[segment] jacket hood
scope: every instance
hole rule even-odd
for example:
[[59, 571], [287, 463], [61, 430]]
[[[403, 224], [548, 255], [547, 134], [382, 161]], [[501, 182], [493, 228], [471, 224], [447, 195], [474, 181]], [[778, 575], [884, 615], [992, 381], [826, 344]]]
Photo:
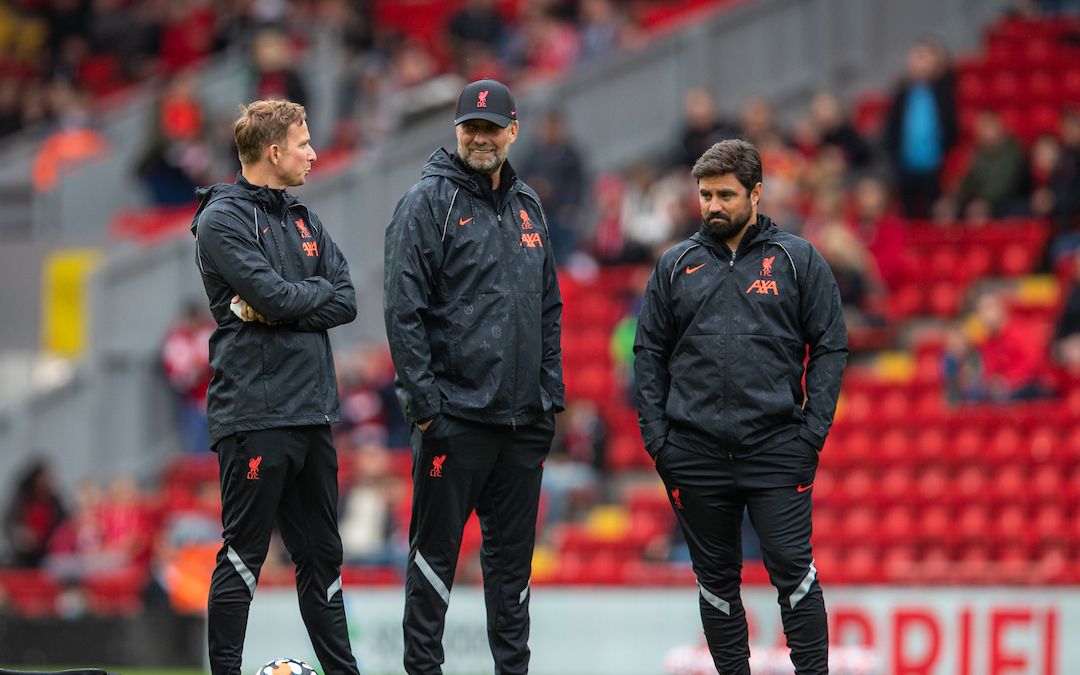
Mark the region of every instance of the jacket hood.
[[198, 221], [203, 211], [216, 201], [229, 198], [255, 202], [261, 204], [268, 213], [275, 213], [280, 212], [298, 202], [298, 198], [284, 190], [277, 190], [264, 186], [256, 186], [247, 181], [239, 171], [235, 183], [219, 183], [211, 186], [197, 188], [195, 193], [200, 202], [191, 226], [192, 235], [196, 235]]
[[[429, 158], [422, 171], [422, 177], [440, 177], [448, 179], [459, 185], [468, 189], [479, 196], [491, 191], [490, 182], [483, 174], [471, 172], [462, 167], [451, 153], [440, 146]], [[504, 162], [501, 175], [502, 179], [510, 181], [508, 185], [508, 190], [515, 190], [519, 179], [508, 159]]]

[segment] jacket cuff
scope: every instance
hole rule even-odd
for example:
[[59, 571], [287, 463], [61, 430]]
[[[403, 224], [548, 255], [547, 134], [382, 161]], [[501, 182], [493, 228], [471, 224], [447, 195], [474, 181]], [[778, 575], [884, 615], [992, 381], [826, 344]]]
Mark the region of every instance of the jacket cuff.
[[[802, 426], [799, 432], [799, 437], [812, 444], [814, 448], [820, 451], [824, 444], [828, 431], [824, 425], [819, 424], [808, 418], [807, 423]], [[814, 430], [819, 429], [820, 433]]]
[[665, 421], [659, 421], [641, 425], [641, 432], [646, 451], [654, 459], [665, 444], [669, 430], [669, 424]]
[[415, 398], [413, 401], [410, 424], [415, 424], [432, 418], [441, 412], [441, 397], [437, 389], [423, 393], [424, 398]]

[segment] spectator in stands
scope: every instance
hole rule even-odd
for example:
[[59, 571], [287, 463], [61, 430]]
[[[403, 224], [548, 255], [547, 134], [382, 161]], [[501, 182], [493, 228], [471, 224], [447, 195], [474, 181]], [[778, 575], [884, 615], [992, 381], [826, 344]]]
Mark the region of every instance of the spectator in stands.
[[179, 614], [204, 614], [207, 606], [210, 582], [222, 536], [220, 493], [217, 481], [203, 481], [194, 488], [194, 499], [190, 506], [169, 511], [164, 515], [163, 522], [155, 543], [152, 579], [167, 596], [174, 611]]
[[409, 446], [410, 432], [402, 417], [393, 387], [394, 373], [388, 350], [385, 346], [358, 345], [352, 355], [339, 361], [339, 385], [342, 413], [342, 420], [335, 428], [335, 434], [344, 433], [349, 436], [345, 446], [358, 448], [373, 445], [383, 445], [393, 448], [404, 448]]
[[194, 66], [204, 58], [210, 54], [213, 44], [215, 17], [214, 4], [207, 0], [192, 0], [188, 2], [172, 2], [164, 4], [162, 21], [160, 26], [159, 39], [160, 62], [166, 73], [174, 73], [182, 69]]
[[974, 130], [976, 153], [956, 195], [956, 212], [961, 214], [969, 221], [982, 222], [990, 218], [998, 218], [1017, 213], [1018, 205], [1025, 176], [1026, 164], [1022, 148], [1018, 140], [1008, 132], [996, 111], [986, 109], [978, 112]]
[[815, 196], [812, 219], [819, 222], [813, 237], [806, 235], [819, 251], [831, 270], [839, 290], [846, 324], [852, 326], [880, 325], [883, 320], [880, 310], [881, 298], [875, 261], [865, 246], [843, 220], [841, 209], [841, 195], [837, 192], [824, 192]]
[[1058, 199], [1058, 192], [1055, 188], [1058, 168], [1061, 164], [1062, 148], [1057, 138], [1050, 134], [1041, 134], [1032, 145], [1029, 153], [1028, 174], [1026, 181], [1026, 190], [1030, 192], [1029, 210], [1032, 215], [1039, 217], [1051, 216], [1055, 212]]
[[1072, 284], [1056, 328], [1053, 352], [1056, 362], [1072, 373], [1080, 373], [1080, 257], [1074, 254], [1070, 261], [1072, 269], [1071, 280]]
[[556, 262], [561, 265], [566, 263], [577, 247], [587, 188], [583, 163], [568, 132], [566, 122], [561, 112], [553, 111], [544, 115], [537, 130], [536, 142], [522, 160], [519, 173], [536, 192], [544, 206], [549, 236]]
[[62, 581], [75, 581], [106, 571], [122, 567], [125, 562], [120, 551], [108, 549], [105, 544], [105, 528], [102, 516], [102, 511], [105, 498], [99, 485], [91, 479], [83, 479], [77, 488], [75, 507], [50, 539], [44, 565], [52, 574]]
[[498, 11], [495, 0], [467, 0], [463, 8], [450, 19], [448, 31], [448, 42], [456, 63], [458, 72], [467, 78], [475, 72], [477, 62], [484, 62], [492, 55], [500, 51], [506, 38], [502, 19]]
[[712, 96], [705, 89], [693, 88], [686, 91], [683, 100], [684, 117], [682, 139], [676, 149], [672, 164], [689, 170], [700, 156], [715, 143], [738, 136], [738, 130], [722, 120], [718, 113]]
[[896, 290], [906, 278], [905, 252], [907, 244], [906, 226], [891, 207], [889, 190], [885, 182], [875, 177], [865, 177], [856, 184], [853, 191], [854, 209], [852, 225], [859, 239], [867, 248], [874, 259], [880, 279], [890, 291]]
[[896, 90], [884, 134], [885, 146], [891, 156], [898, 183], [901, 203], [906, 217], [927, 218], [941, 194], [940, 177], [946, 155], [959, 139], [956, 104], [953, 91], [954, 85], [942, 47], [933, 40], [925, 39], [914, 43], [908, 50], [904, 78]]
[[151, 514], [144, 495], [131, 474], [123, 472], [116, 475], [111, 482], [108, 492], [99, 507], [103, 551], [122, 565], [128, 565], [144, 569], [149, 562], [151, 550]]
[[650, 266], [640, 265], [635, 268], [631, 280], [624, 316], [614, 327], [609, 345], [610, 355], [616, 381], [620, 386], [626, 398], [626, 403], [632, 407], [637, 406], [637, 392], [633, 368], [634, 360], [633, 345], [642, 303], [651, 270]]
[[198, 83], [195, 71], [184, 70], [177, 73], [169, 80], [158, 103], [153, 134], [149, 149], [139, 164], [138, 171], [150, 191], [155, 203], [162, 205], [192, 204], [195, 200], [195, 188], [209, 181], [210, 156], [205, 143], [203, 106], [198, 97]]
[[517, 30], [508, 46], [506, 58], [511, 70], [527, 70], [528, 74], [543, 78], [557, 77], [569, 72], [577, 65], [581, 50], [580, 38], [574, 26], [559, 15], [558, 7], [544, 3], [523, 3], [522, 14]]
[[[1047, 396], [1050, 392], [1043, 382], [1047, 366], [1048, 345], [1040, 338], [1036, 328], [1011, 315], [1006, 299], [1001, 291], [987, 291], [976, 300], [975, 309], [964, 332], [967, 345], [956, 344], [949, 350], [953, 363], [946, 363], [946, 374], [960, 378], [950, 389], [959, 393], [968, 400], [1017, 401]], [[964, 364], [970, 362], [966, 352], [978, 355], [979, 370], [967, 368]]]
[[781, 131], [772, 105], [762, 97], [751, 96], [744, 101], [740, 114], [740, 137], [754, 144], [761, 155], [764, 173], [763, 178], [769, 186], [769, 190], [763, 192], [759, 206], [787, 231], [798, 231], [802, 220], [799, 201], [801, 185], [807, 175], [807, 163], [801, 154], [792, 147]]
[[306, 107], [307, 96], [306, 87], [302, 79], [292, 66], [295, 61], [295, 56], [287, 35], [279, 28], [264, 28], [255, 36], [252, 46], [252, 63], [254, 82], [252, 98], [259, 100], [276, 99], [290, 101]]
[[391, 471], [389, 450], [380, 445], [373, 444], [359, 448], [355, 454], [355, 480], [342, 499], [340, 528], [346, 564], [393, 565], [405, 570], [409, 550], [407, 522], [401, 520], [402, 507], [407, 505], [408, 490], [402, 479]]
[[627, 178], [623, 192], [619, 220], [623, 237], [623, 250], [619, 261], [625, 263], [640, 262], [655, 258], [659, 249], [683, 232], [689, 224], [684, 210], [685, 174], [676, 170], [661, 178], [654, 162], [646, 160], [635, 163], [627, 172]]
[[576, 521], [582, 512], [599, 501], [604, 494], [604, 448], [606, 440], [606, 429], [594, 402], [587, 400], [568, 400], [565, 414], [559, 417], [551, 450], [546, 461], [541, 490], [547, 503], [544, 520], [547, 525]]
[[13, 77], [1, 77], [0, 82], [0, 137], [16, 130], [21, 126], [20, 113], [20, 82]]
[[184, 309], [181, 316], [167, 332], [161, 348], [161, 363], [170, 386], [177, 398], [180, 427], [185, 442], [184, 449], [190, 453], [200, 453], [209, 451], [210, 447], [206, 407], [206, 393], [213, 374], [209, 359], [209, 339], [217, 324], [196, 303], [190, 302]]
[[869, 145], [858, 133], [846, 117], [840, 102], [835, 95], [826, 91], [820, 91], [811, 99], [807, 123], [815, 144], [815, 150], [824, 147], [835, 147], [842, 150], [847, 167], [858, 170], [865, 168], [872, 159]]
[[625, 13], [611, 0], [582, 0], [579, 4], [579, 16], [581, 32], [581, 54], [580, 58], [582, 62], [603, 56], [620, 48], [634, 39], [632, 27]]
[[35, 460], [24, 469], [17, 480], [13, 497], [4, 514], [3, 531], [9, 548], [10, 558], [7, 562], [10, 566], [22, 568], [39, 567], [47, 553], [49, 540], [67, 515], [60, 499], [53, 475], [48, 463], [43, 460]]
[[1053, 201], [1054, 231], [1055, 239], [1051, 246], [1052, 263], [1060, 256], [1071, 253], [1080, 246], [1080, 219], [1080, 138], [1080, 108], [1068, 105], [1063, 111], [1060, 124], [1061, 146], [1057, 164], [1051, 176], [1048, 188]]

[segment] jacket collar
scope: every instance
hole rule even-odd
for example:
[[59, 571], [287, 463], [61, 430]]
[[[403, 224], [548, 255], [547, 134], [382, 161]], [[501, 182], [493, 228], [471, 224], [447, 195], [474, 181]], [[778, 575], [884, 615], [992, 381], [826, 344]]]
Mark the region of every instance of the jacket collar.
[[[452, 154], [443, 148], [439, 148], [430, 157], [423, 171], [423, 176], [439, 176], [447, 178], [464, 187], [477, 196], [488, 198], [492, 193], [490, 177], [471, 169], [457, 156], [456, 152]], [[501, 174], [500, 187], [495, 198], [501, 198], [519, 190], [522, 184], [516, 172], [508, 160], [503, 165]]]
[[[778, 228], [774, 225], [769, 217], [759, 213], [756, 222], [748, 227], [739, 245], [739, 250], [744, 250], [755, 244], [760, 240], [767, 240]], [[731, 252], [725, 241], [714, 236], [702, 225], [696, 234], [692, 235], [691, 239], [719, 253], [729, 256]]]

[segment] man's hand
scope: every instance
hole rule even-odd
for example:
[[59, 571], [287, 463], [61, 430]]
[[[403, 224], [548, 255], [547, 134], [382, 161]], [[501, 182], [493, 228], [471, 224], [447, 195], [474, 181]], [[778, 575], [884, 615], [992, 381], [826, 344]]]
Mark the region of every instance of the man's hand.
[[233, 310], [242, 321], [247, 322], [258, 321], [265, 324], [272, 325], [268, 323], [266, 319], [238, 295], [235, 295], [232, 300]]

